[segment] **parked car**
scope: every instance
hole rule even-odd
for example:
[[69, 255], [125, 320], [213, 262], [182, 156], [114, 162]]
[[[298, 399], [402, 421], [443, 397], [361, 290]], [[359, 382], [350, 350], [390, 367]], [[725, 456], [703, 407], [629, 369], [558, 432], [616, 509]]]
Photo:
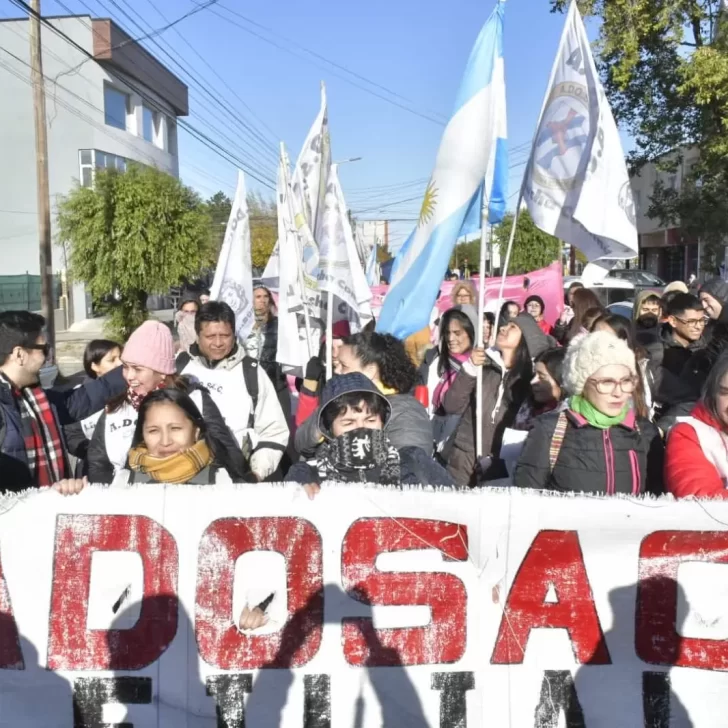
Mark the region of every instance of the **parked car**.
[[633, 313], [633, 301], [623, 301], [611, 304], [606, 307], [610, 314], [620, 315], [631, 320]]
[[[636, 294], [635, 285], [629, 281], [616, 278], [605, 277], [603, 280], [594, 282], [587, 287], [596, 294], [603, 306], [608, 306], [614, 303], [618, 303], [628, 300], [633, 300]], [[568, 291], [570, 285], [574, 282], [582, 282], [580, 277], [568, 277], [564, 279], [564, 294]]]
[[612, 269], [607, 274], [607, 278], [613, 279], [617, 279], [630, 282], [638, 289], [652, 288], [662, 290], [668, 284], [658, 276], [648, 271], [637, 269]]

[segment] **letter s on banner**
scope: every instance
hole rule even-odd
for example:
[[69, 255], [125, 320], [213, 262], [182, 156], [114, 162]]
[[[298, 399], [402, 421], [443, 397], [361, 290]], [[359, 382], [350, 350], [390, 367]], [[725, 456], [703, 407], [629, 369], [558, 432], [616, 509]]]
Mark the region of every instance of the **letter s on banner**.
[[380, 572], [375, 565], [378, 555], [385, 552], [409, 550], [438, 549], [450, 560], [465, 561], [468, 556], [466, 527], [457, 523], [420, 519], [363, 518], [353, 523], [344, 539], [342, 549], [342, 583], [349, 596], [365, 604], [386, 606], [425, 605], [431, 608], [431, 623], [424, 627], [387, 629], [374, 629], [372, 618], [348, 618], [343, 620], [343, 641], [345, 658], [350, 664], [360, 666], [392, 666], [454, 663], [463, 657], [466, 646], [466, 618], [467, 596], [464, 584], [457, 576], [444, 573]]
[[721, 531], [657, 531], [645, 537], [640, 548], [636, 619], [636, 653], [643, 661], [652, 664], [719, 670], [728, 670], [728, 640], [683, 637], [678, 634], [677, 616], [678, 594], [678, 568], [682, 562], [711, 562], [717, 564], [728, 564], [728, 533]]
[[[53, 670], [139, 670], [157, 660], [174, 638], [177, 628], [178, 602], [177, 598], [178, 552], [175, 540], [163, 526], [148, 517], [136, 515], [61, 515], [57, 517], [47, 666]], [[131, 551], [139, 553], [143, 566], [144, 592], [139, 619], [133, 628], [118, 630], [86, 630], [87, 621], [92, 554], [97, 551]]]
[[[323, 628], [323, 572], [321, 535], [308, 520], [289, 517], [267, 517], [263, 518], [227, 518], [214, 521], [204, 533], [200, 544], [196, 604], [196, 635], [201, 657], [211, 666], [226, 670], [251, 670], [263, 667], [272, 668], [300, 667], [310, 661], [319, 650]], [[279, 552], [285, 557], [289, 619], [281, 631], [269, 635], [251, 636], [239, 632], [236, 627], [237, 617], [232, 614], [235, 561], [243, 554], [255, 550]]]
[[[509, 592], [491, 660], [491, 664], [522, 664], [531, 630], [537, 628], [566, 629], [572, 642], [575, 658], [581, 664], [610, 664], [611, 661], [594, 603], [577, 533], [573, 531], [551, 531], [543, 530], [536, 535], [517, 572]], [[550, 585], [555, 588], [557, 602], [546, 602]]]

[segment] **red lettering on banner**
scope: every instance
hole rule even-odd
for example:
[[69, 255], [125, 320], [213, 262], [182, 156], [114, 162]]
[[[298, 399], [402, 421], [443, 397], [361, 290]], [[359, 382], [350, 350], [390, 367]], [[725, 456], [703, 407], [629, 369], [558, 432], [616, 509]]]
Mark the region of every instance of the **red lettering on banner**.
[[[178, 605], [177, 596], [178, 556], [176, 542], [169, 532], [157, 522], [145, 516], [117, 515], [59, 515], [57, 519], [47, 667], [54, 670], [138, 670], [156, 661], [169, 645], [176, 634]], [[139, 553], [143, 567], [144, 590], [139, 619], [131, 629], [87, 630], [87, 622], [92, 554], [100, 551], [130, 551]]]
[[[611, 664], [610, 657], [595, 607], [577, 532], [544, 530], [537, 534], [522, 562], [509, 592], [491, 660], [491, 664], [522, 664], [531, 630], [537, 628], [566, 629], [572, 642], [575, 658], [581, 664]], [[557, 602], [546, 602], [550, 585], [555, 589]]]
[[694, 562], [728, 563], [728, 533], [721, 531], [657, 531], [645, 537], [641, 543], [639, 565], [639, 579], [637, 591], [636, 632], [635, 644], [637, 654], [643, 661], [652, 664], [719, 670], [728, 670], [728, 640], [683, 637], [678, 634], [677, 615], [678, 593], [678, 569], [681, 563]]
[[6, 581], [4, 575], [1, 560], [0, 562], [0, 669], [24, 670], [24, 662], [19, 640], [19, 634], [15, 620]]
[[468, 557], [467, 530], [463, 525], [444, 521], [404, 518], [396, 520], [388, 518], [364, 518], [353, 523], [345, 536], [342, 548], [342, 584], [351, 597], [365, 604], [393, 606], [410, 605], [425, 605], [431, 608], [431, 623], [424, 627], [385, 629], [375, 629], [371, 618], [348, 618], [343, 620], [343, 641], [345, 658], [351, 665], [382, 666], [440, 664], [457, 662], [463, 656], [466, 645], [466, 618], [467, 596], [465, 586], [456, 575], [441, 573], [380, 572], [375, 563], [379, 554], [406, 550], [437, 549], [449, 560], [465, 561]]
[[[323, 628], [323, 574], [321, 535], [308, 520], [286, 517], [220, 519], [212, 523], [204, 533], [200, 544], [196, 604], [196, 635], [201, 657], [213, 667], [228, 670], [249, 670], [261, 668], [283, 668], [303, 666], [314, 657], [320, 646]], [[272, 634], [258, 636], [242, 634], [236, 627], [238, 616], [232, 614], [234, 576], [236, 560], [245, 553], [256, 550], [280, 552], [285, 558], [289, 620], [282, 630]]]

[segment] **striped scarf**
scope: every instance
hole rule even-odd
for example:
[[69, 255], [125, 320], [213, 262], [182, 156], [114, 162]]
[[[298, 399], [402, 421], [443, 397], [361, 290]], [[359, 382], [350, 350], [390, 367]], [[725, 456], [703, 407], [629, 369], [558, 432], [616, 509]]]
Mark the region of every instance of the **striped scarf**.
[[205, 440], [200, 440], [190, 448], [165, 458], [152, 457], [145, 445], [141, 445], [129, 451], [128, 463], [131, 470], [149, 475], [154, 482], [180, 484], [186, 483], [196, 476], [205, 468], [211, 465], [213, 461], [213, 456]]
[[45, 391], [39, 386], [23, 388], [19, 391], [4, 374], [0, 373], [0, 384], [9, 388], [16, 402], [20, 415], [28, 465], [34, 483], [39, 487], [48, 487], [67, 477], [68, 467], [59, 427]]

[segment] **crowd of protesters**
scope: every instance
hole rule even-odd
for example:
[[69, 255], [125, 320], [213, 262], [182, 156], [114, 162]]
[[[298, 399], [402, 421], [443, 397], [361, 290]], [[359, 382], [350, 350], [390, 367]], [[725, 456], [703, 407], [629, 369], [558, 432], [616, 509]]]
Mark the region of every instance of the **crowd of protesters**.
[[172, 326], [147, 320], [123, 343], [99, 339], [89, 344], [84, 356], [85, 382], [72, 390], [41, 389], [39, 375], [49, 353], [42, 317], [28, 312], [0, 313], [0, 482], [3, 492], [53, 486], [64, 494], [79, 493], [87, 484], [265, 482], [284, 480], [300, 484], [312, 498], [326, 481], [481, 487], [491, 485], [573, 492], [728, 497], [728, 282], [713, 278], [695, 294], [679, 281], [661, 291], [645, 290], [636, 297], [631, 319], [605, 311], [595, 293], [577, 284], [569, 288], [563, 312], [551, 317], [542, 298], [531, 294], [522, 305], [507, 300], [497, 315], [478, 316], [476, 288], [465, 280], [453, 287], [450, 307], [429, 328], [403, 341], [368, 328], [353, 334], [347, 322], [336, 322], [332, 336], [333, 378], [326, 382], [326, 340], [295, 383], [276, 361], [278, 326], [274, 297], [264, 286], [255, 287], [255, 323], [244, 341], [237, 340], [234, 313], [226, 303], [189, 296], [181, 300]]

